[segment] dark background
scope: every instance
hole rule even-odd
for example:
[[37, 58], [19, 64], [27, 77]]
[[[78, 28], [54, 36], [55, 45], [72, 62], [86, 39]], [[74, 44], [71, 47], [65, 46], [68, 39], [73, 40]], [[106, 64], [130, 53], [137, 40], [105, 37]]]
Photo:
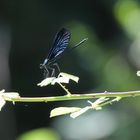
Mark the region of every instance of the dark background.
[[[140, 44], [139, 40], [140, 30], [140, 0], [110, 0], [106, 1], [100, 0], [95, 0], [75, 1], [71, 0], [67, 1], [41, 0], [25, 0], [21, 1], [17, 0], [6, 0], [4, 1], [0, 1], [0, 63], [1, 67], [0, 72], [0, 88], [9, 91], [14, 91], [19, 92], [21, 96], [29, 97], [64, 95], [64, 91], [57, 85], [40, 88], [36, 85], [43, 79], [43, 73], [39, 68], [39, 64], [43, 62], [52, 44], [55, 33], [61, 28], [64, 27], [71, 31], [72, 36], [70, 42], [69, 47], [73, 46], [81, 40], [88, 37], [88, 41], [78, 48], [63, 57], [58, 61], [61, 71], [79, 76], [80, 80], [78, 84], [71, 82], [68, 87], [72, 93], [104, 92], [105, 91], [119, 91], [140, 90], [140, 78], [135, 74], [140, 68]], [[139, 97], [135, 98], [129, 98], [112, 105], [104, 107], [102, 111], [89, 111], [78, 118], [73, 120], [68, 116], [63, 116], [50, 119], [49, 114], [52, 109], [59, 106], [79, 106], [84, 107], [88, 105], [87, 101], [62, 102], [44, 103], [17, 103], [13, 106], [11, 103], [7, 103], [0, 113], [0, 139], [5, 140], [33, 140], [39, 132], [39, 140], [53, 140], [66, 139], [79, 140], [84, 139], [89, 140], [93, 139], [100, 140], [115, 140], [119, 139], [128, 140], [140, 138], [139, 130], [140, 128], [140, 112]], [[44, 139], [43, 138], [42, 134], [45, 134]], [[54, 138], [49, 137], [50, 135]]]

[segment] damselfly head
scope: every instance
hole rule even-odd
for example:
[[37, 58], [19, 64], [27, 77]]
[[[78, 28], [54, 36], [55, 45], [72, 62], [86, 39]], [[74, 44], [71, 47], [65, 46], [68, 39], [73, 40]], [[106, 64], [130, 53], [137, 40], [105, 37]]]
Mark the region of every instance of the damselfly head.
[[41, 65], [40, 63], [40, 69], [42, 69], [48, 64], [48, 60], [47, 57]]
[[43, 63], [43, 65], [47, 65], [48, 63], [48, 59], [46, 58]]

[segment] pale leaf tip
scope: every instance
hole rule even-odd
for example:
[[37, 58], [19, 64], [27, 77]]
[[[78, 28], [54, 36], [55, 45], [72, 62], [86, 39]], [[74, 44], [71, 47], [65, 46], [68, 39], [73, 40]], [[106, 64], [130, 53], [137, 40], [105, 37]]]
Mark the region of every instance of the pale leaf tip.
[[3, 97], [4, 96], [0, 95], [0, 112], [3, 106], [4, 106], [6, 102]]
[[70, 114], [70, 117], [74, 119], [76, 118], [90, 109], [92, 108], [88, 106], [87, 106], [83, 108], [82, 108], [79, 110]]

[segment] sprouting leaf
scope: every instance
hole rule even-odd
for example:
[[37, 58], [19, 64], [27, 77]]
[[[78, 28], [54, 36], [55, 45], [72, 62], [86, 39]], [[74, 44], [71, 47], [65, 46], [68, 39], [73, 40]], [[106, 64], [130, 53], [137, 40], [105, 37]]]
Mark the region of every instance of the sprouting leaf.
[[98, 105], [110, 99], [105, 97], [101, 97], [94, 102], [91, 104], [94, 106]]
[[55, 117], [56, 116], [68, 114], [74, 112], [75, 112], [81, 109], [82, 108], [76, 107], [59, 107], [57, 108], [53, 108], [55, 109], [51, 110], [50, 117]]
[[90, 103], [93, 109], [100, 110], [103, 108], [99, 105], [102, 103], [110, 99], [105, 97], [100, 97], [100, 98], [96, 100], [93, 102], [92, 102], [88, 100], [88, 103]]
[[100, 97], [100, 98], [96, 100], [93, 102], [92, 102], [88, 100], [88, 104], [89, 102], [91, 104], [91, 108], [97, 110], [101, 110], [103, 108], [99, 105], [102, 103], [110, 99], [105, 97]]
[[121, 100], [122, 97], [118, 96], [116, 98], [112, 100], [112, 102]]

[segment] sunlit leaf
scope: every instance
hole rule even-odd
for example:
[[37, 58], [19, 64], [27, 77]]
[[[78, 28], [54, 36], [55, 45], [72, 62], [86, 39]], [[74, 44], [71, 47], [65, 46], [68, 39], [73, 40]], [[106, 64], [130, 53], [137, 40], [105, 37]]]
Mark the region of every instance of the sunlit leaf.
[[59, 77], [55, 79], [50, 83], [53, 85], [56, 83], [69, 83], [69, 79], [66, 77]]
[[51, 117], [55, 117], [56, 116], [68, 114], [79, 110], [82, 108], [74, 107], [57, 107], [59, 108], [55, 108], [51, 111], [50, 116]]
[[42, 87], [45, 86], [46, 86], [52, 83], [53, 80], [57, 78], [54, 77], [50, 77], [45, 79], [44, 80], [37, 84], [37, 85]]
[[70, 79], [78, 83], [79, 79], [79, 77], [66, 73], [61, 72], [59, 75], [59, 76], [66, 77], [69, 79]]
[[10, 98], [8, 99], [12, 98], [10, 99], [15, 98], [19, 98], [19, 96], [20, 98], [19, 93], [15, 92], [8, 92], [10, 93], [7, 92], [3, 94], [2, 94], [4, 98]]
[[36, 85], [43, 87], [44, 86], [50, 85], [48, 84], [54, 85], [56, 83], [64, 83], [68, 84], [69, 82], [69, 80], [74, 80], [72, 81], [78, 82], [79, 78], [79, 77], [69, 74], [65, 73], [61, 73], [57, 76], [59, 77], [49, 77], [45, 79]]

